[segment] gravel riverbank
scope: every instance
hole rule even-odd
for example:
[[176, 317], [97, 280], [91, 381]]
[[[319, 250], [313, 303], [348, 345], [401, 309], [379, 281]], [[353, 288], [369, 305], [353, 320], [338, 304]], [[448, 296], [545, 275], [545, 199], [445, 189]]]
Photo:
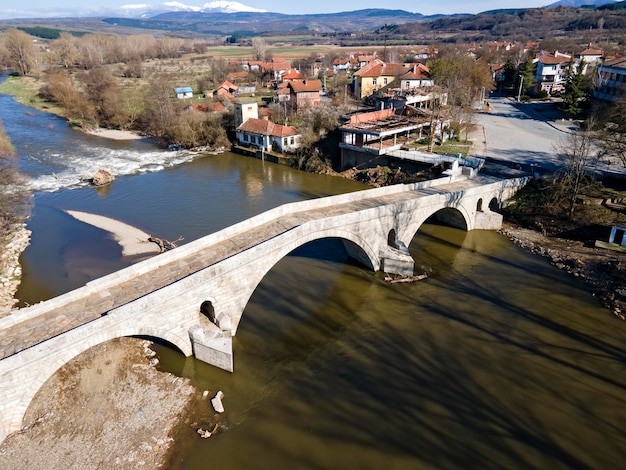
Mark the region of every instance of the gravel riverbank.
[[23, 251], [27, 248], [30, 243], [31, 232], [26, 227], [24, 223], [14, 226], [6, 242], [2, 247], [2, 251], [0, 255], [0, 318], [9, 314], [17, 302], [15, 295], [20, 284], [21, 280], [22, 271], [19, 259]]
[[173, 440], [172, 435], [177, 426], [184, 421], [198, 395], [197, 390], [187, 380], [155, 369], [149, 341], [133, 338], [119, 338], [90, 349], [63, 366], [45, 383], [28, 408], [22, 431], [10, 435], [0, 446], [0, 468], [16, 470], [44, 469], [48, 470], [141, 468], [156, 469], [163, 466]]

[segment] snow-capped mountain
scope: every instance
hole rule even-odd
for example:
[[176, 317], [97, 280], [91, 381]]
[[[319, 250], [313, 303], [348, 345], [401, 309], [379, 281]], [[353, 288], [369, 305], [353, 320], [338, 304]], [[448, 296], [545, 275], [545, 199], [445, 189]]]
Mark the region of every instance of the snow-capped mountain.
[[46, 8], [22, 10], [17, 8], [9, 9], [0, 9], [0, 19], [27, 18], [97, 17], [106, 16], [132, 18], [146, 18], [169, 12], [184, 12], [223, 13], [252, 12], [266, 12], [266, 10], [254, 8], [235, 1], [219, 0], [206, 3], [201, 6], [194, 6], [175, 1], [158, 4], [128, 4], [120, 7], [78, 8]]
[[567, 7], [574, 7], [593, 6], [598, 7], [600, 6], [617, 2], [618, 0], [560, 0], [556, 2], [548, 5], [548, 7], [556, 7], [560, 6]]

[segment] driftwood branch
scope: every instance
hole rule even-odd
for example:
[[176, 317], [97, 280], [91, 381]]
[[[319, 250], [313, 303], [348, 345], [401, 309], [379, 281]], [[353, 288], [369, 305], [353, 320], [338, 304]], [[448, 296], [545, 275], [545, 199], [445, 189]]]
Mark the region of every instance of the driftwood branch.
[[148, 239], [149, 242], [152, 242], [157, 244], [161, 253], [172, 249], [177, 248], [177, 242], [181, 241], [184, 239], [181, 235], [177, 240], [171, 241], [155, 237], [150, 236]]
[[418, 275], [410, 276], [397, 276], [389, 275], [385, 277], [385, 281], [390, 284], [401, 283], [410, 283], [422, 280], [428, 278], [429, 274], [427, 273], [423, 273]]

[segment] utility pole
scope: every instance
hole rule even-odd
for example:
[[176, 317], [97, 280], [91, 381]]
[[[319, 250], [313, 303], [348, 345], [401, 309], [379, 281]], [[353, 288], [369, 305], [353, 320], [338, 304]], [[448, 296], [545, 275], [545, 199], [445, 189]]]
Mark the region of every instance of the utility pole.
[[524, 78], [524, 76], [522, 75], [520, 75], [521, 81], [520, 79], [520, 83], [517, 100], [518, 104], [520, 102], [522, 87], [523, 82]]

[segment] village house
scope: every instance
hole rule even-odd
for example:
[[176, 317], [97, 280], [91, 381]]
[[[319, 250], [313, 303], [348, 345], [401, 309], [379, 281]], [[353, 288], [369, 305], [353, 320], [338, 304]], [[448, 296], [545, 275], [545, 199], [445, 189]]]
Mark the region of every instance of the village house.
[[414, 88], [419, 88], [433, 86], [434, 82], [430, 75], [428, 67], [420, 63], [415, 63], [410, 71], [405, 74], [401, 77], [401, 81], [400, 88], [403, 90], [408, 90]]
[[603, 54], [602, 50], [594, 48], [590, 42], [587, 48], [580, 52], [573, 55], [567, 54], [557, 51], [553, 54], [543, 51], [539, 52], [535, 61], [537, 65], [536, 77], [537, 83], [537, 89], [552, 94], [564, 91], [567, 74], [571, 67], [573, 72], [583, 63], [583, 67], [582, 74], [586, 75], [596, 70], [597, 66], [602, 60]]
[[227, 80], [231, 82], [236, 84], [247, 83], [249, 78], [249, 73], [246, 71], [241, 71], [237, 72], [231, 72], [226, 76]]
[[255, 118], [250, 118], [237, 128], [236, 134], [239, 144], [246, 146], [253, 146], [265, 151], [275, 150], [281, 152], [291, 151], [297, 149], [299, 145], [300, 136], [296, 128], [292, 126], [279, 125], [267, 120]]
[[361, 99], [365, 97], [370, 96], [380, 89], [388, 86], [395, 80], [408, 72], [410, 68], [402, 64], [390, 63], [386, 63], [379, 59], [375, 59], [363, 67], [353, 74], [353, 84], [354, 94], [356, 99]]
[[193, 91], [192, 87], [175, 87], [174, 90], [175, 94], [178, 99], [189, 99], [193, 98]]
[[235, 98], [235, 96], [238, 92], [239, 88], [238, 86], [232, 83], [227, 80], [224, 80], [213, 90], [204, 93], [205, 98], [215, 98], [222, 97], [232, 102]]
[[260, 119], [258, 105], [256, 101], [241, 99], [234, 102], [234, 110], [236, 130], [236, 137], [239, 144], [248, 147], [254, 147], [264, 151], [275, 150], [281, 152], [285, 152], [292, 151], [298, 148], [301, 136], [296, 127], [276, 124], [266, 119]]
[[249, 61], [241, 66], [246, 72], [260, 72], [266, 74], [270, 74], [275, 81], [280, 81], [283, 75], [292, 69], [290, 62], [282, 58], [276, 57], [269, 61]]
[[564, 91], [566, 73], [572, 60], [572, 56], [556, 51], [553, 55], [545, 51], [541, 51], [535, 61], [537, 66], [536, 77], [537, 87], [538, 91], [543, 91], [552, 94]]
[[600, 49], [594, 48], [590, 42], [586, 49], [574, 55], [577, 64], [584, 63], [583, 75], [588, 75], [592, 69], [594, 72], [602, 61], [603, 55], [603, 51]]
[[347, 73], [357, 69], [358, 64], [357, 59], [353, 57], [349, 57], [347, 58], [337, 58], [333, 60], [333, 71], [335, 74], [342, 73]]
[[296, 110], [318, 106], [320, 104], [321, 100], [320, 92], [322, 91], [322, 84], [320, 80], [314, 79], [315, 80], [308, 79], [304, 80], [294, 80], [289, 82], [287, 86], [290, 91], [290, 95], [289, 102], [292, 109]]
[[614, 102], [626, 99], [626, 57], [618, 57], [610, 59], [604, 61], [599, 67], [595, 85], [594, 96], [600, 99]]
[[288, 82], [296, 80], [302, 80], [305, 78], [298, 70], [294, 69], [291, 69], [285, 73], [281, 76], [281, 80], [284, 84], [284, 82]]

